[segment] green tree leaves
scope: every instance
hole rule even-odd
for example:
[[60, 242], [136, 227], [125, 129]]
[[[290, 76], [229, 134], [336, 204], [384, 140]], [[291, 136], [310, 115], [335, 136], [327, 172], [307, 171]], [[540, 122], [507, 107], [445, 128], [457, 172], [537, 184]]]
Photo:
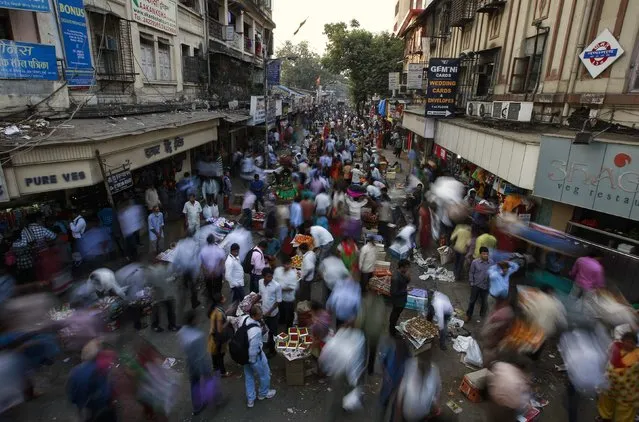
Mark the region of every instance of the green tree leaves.
[[360, 113], [360, 108], [368, 97], [388, 92], [388, 72], [401, 72], [404, 47], [402, 40], [394, 37], [386, 32], [375, 34], [361, 28], [356, 20], [352, 20], [349, 27], [345, 22], [326, 24], [324, 28], [324, 32], [328, 39], [327, 47], [322, 62], [328, 70], [345, 75], [349, 79], [352, 98]]

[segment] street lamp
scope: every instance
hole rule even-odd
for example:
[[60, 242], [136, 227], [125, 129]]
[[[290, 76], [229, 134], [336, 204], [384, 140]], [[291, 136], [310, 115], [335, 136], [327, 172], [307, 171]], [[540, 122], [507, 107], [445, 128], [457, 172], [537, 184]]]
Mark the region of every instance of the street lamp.
[[268, 68], [270, 64], [277, 61], [286, 60], [295, 61], [299, 57], [295, 56], [287, 56], [279, 58], [264, 59], [264, 77], [263, 82], [264, 86], [265, 108], [265, 143], [264, 158], [265, 168], [269, 168], [268, 138], [269, 126], [269, 119], [268, 112], [269, 108], [268, 85]]

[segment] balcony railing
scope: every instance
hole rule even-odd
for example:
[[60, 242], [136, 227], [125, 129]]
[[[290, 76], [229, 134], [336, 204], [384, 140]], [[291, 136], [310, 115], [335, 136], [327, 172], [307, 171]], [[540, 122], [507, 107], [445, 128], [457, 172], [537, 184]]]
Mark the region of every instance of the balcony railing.
[[207, 70], [207, 61], [204, 59], [197, 56], [192, 57], [183, 57], [182, 65], [183, 71], [183, 81], [189, 83], [205, 83], [208, 75]]
[[463, 27], [468, 23], [473, 21], [477, 8], [477, 0], [453, 0], [451, 8], [450, 27]]
[[209, 19], [209, 31], [210, 37], [220, 40], [224, 40], [223, 35], [223, 31], [224, 27], [223, 26], [220, 22], [216, 21], [211, 17]]
[[477, 13], [494, 13], [499, 11], [503, 9], [506, 4], [506, 0], [478, 0], [477, 9]]
[[240, 34], [236, 33], [234, 33], [234, 38], [230, 45], [238, 50], [242, 51], [243, 47], [243, 38]]

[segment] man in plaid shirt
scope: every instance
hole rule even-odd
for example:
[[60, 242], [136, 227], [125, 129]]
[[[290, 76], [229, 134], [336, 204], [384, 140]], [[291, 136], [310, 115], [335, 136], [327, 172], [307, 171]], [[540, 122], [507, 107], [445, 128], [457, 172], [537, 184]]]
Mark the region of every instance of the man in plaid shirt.
[[38, 221], [40, 216], [36, 215], [32, 215], [28, 217], [28, 225], [24, 227], [21, 233], [21, 237], [18, 243], [18, 246], [31, 246], [37, 249], [43, 249], [46, 245], [46, 241], [52, 241], [56, 239], [56, 234], [42, 226]]

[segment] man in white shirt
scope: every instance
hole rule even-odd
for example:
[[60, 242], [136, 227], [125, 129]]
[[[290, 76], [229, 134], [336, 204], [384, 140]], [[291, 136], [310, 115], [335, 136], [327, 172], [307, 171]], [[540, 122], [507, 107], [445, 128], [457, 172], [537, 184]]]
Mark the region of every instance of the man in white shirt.
[[427, 316], [427, 320], [432, 322], [433, 317], [437, 320], [437, 324], [439, 329], [440, 350], [446, 350], [446, 340], [448, 332], [448, 323], [454, 311], [453, 307], [448, 296], [438, 291], [428, 291], [428, 295], [432, 297]]
[[319, 216], [323, 216], [327, 215], [328, 208], [330, 207], [331, 201], [330, 196], [323, 190], [318, 194], [316, 195], [315, 200], [316, 214]]
[[302, 243], [299, 248], [303, 255], [302, 265], [301, 269], [300, 292], [299, 297], [302, 301], [311, 299], [311, 284], [315, 276], [316, 260], [316, 256], [314, 252], [310, 250], [308, 244]]
[[352, 183], [355, 184], [360, 184], [360, 179], [364, 176], [364, 172], [360, 169], [360, 165], [356, 163], [355, 168], [353, 168], [351, 172], [352, 174]]
[[349, 215], [352, 219], [361, 220], [361, 209], [367, 205], [367, 201], [360, 198], [356, 199], [352, 199], [350, 196], [346, 196], [345, 200], [348, 207]]
[[145, 200], [147, 207], [148, 211], [152, 211], [155, 206], [161, 206], [161, 202], [160, 202], [158, 193], [156, 189], [153, 185], [149, 185], [145, 192]]
[[86, 221], [79, 211], [76, 211], [76, 215], [74, 219], [70, 223], [70, 227], [72, 234], [73, 239], [81, 239], [86, 229]]
[[225, 278], [229, 285], [232, 292], [232, 302], [240, 302], [245, 296], [244, 283], [244, 271], [239, 257], [240, 247], [237, 243], [233, 243], [230, 248], [230, 253], [226, 259], [225, 264]]
[[155, 256], [164, 250], [164, 215], [160, 212], [158, 204], [153, 207], [153, 212], [149, 215], [147, 220], [148, 224], [150, 247], [150, 253]]
[[219, 218], [219, 210], [218, 206], [212, 198], [209, 198], [206, 205], [203, 207], [202, 214], [203, 219], [208, 223], [212, 223], [214, 219]]
[[282, 301], [282, 289], [278, 282], [273, 280], [273, 271], [269, 268], [265, 268], [262, 274], [263, 278], [259, 282], [259, 294], [261, 298], [261, 303], [264, 321], [269, 330], [268, 336], [267, 347], [272, 355], [276, 352], [275, 347], [274, 336], [278, 334], [279, 311], [279, 307]]
[[268, 246], [268, 242], [266, 240], [262, 240], [249, 252], [251, 255], [251, 263], [252, 269], [250, 275], [250, 286], [251, 292], [259, 293], [259, 281], [263, 275], [263, 270], [267, 268], [268, 264], [264, 252]]
[[199, 230], [200, 226], [200, 221], [202, 212], [202, 208], [199, 202], [195, 198], [195, 194], [191, 193], [189, 197], [189, 201], [186, 202], [183, 208], [183, 213], [185, 216], [185, 225], [188, 231], [195, 231]]
[[[189, 290], [192, 309], [196, 309], [200, 304], [195, 283], [198, 278], [200, 269], [199, 248], [198, 244], [193, 237], [195, 231], [189, 231], [186, 238], [179, 241], [175, 247], [174, 258], [172, 263], [173, 269], [176, 273], [182, 277], [184, 287]], [[179, 305], [178, 310], [183, 309]]]
[[338, 282], [351, 276], [343, 261], [338, 255], [331, 255], [322, 260], [319, 266], [319, 270], [326, 288], [324, 300], [327, 300], [335, 286]]
[[291, 257], [285, 256], [282, 261], [283, 265], [275, 269], [273, 279], [281, 286], [282, 292], [282, 301], [280, 305], [280, 312], [282, 316], [282, 320], [287, 329], [293, 325], [294, 317], [296, 293], [299, 287], [298, 275], [296, 270], [291, 265]]
[[313, 237], [315, 247], [319, 249], [318, 259], [321, 261], [328, 255], [333, 245], [334, 239], [330, 232], [322, 226], [311, 226], [309, 229], [307, 234]]
[[377, 253], [375, 244], [373, 236], [368, 236], [366, 243], [360, 251], [359, 261], [360, 275], [360, 283], [362, 292], [366, 292], [369, 281], [373, 274], [375, 266], [376, 258], [376, 253]]

